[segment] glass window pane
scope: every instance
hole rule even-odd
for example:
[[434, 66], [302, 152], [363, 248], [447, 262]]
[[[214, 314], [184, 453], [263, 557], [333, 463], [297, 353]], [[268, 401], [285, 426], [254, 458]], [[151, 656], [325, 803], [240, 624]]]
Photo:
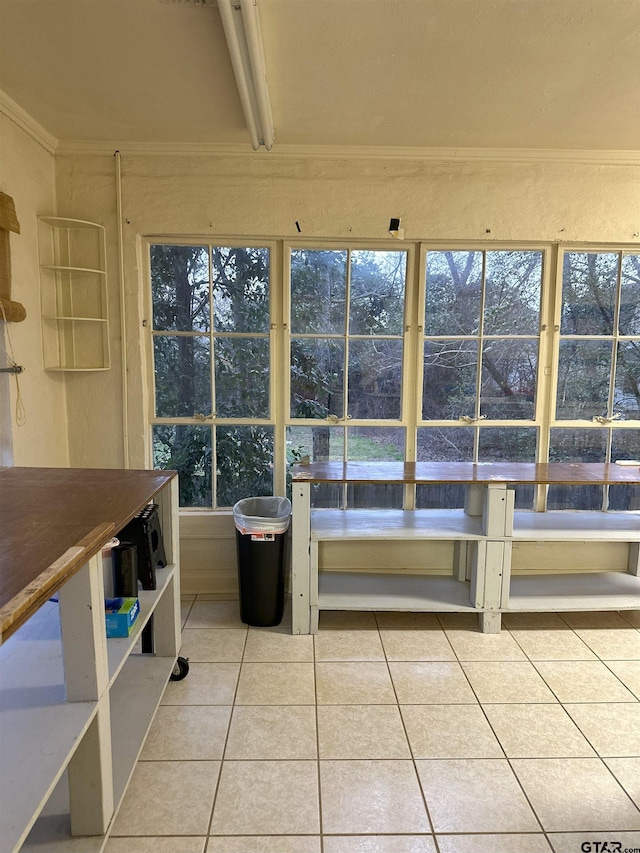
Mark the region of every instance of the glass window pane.
[[326, 418], [330, 413], [340, 417], [344, 416], [343, 384], [344, 380], [344, 341], [312, 339], [292, 339], [291, 344], [291, 389], [290, 412], [292, 418]]
[[156, 425], [152, 427], [153, 467], [168, 470], [177, 470], [179, 477], [179, 506], [187, 508], [212, 508], [212, 429], [208, 426], [184, 425], [174, 424], [170, 425]]
[[238, 500], [248, 497], [268, 496], [273, 494], [273, 428], [267, 426], [243, 425], [239, 426], [216, 426], [216, 507], [232, 507]]
[[377, 339], [361, 340], [350, 341], [349, 352], [348, 412], [351, 417], [371, 419], [400, 419], [401, 413], [402, 357], [403, 345], [402, 341]]
[[[536, 428], [489, 427], [485, 428], [481, 427], [479, 431], [478, 462], [535, 462], [536, 458], [537, 432]], [[525, 509], [533, 509], [535, 490], [533, 486], [515, 485], [515, 502], [516, 508]]]
[[[291, 466], [307, 456], [311, 462], [336, 461], [342, 462], [344, 458], [344, 428], [324, 425], [319, 427], [297, 426], [287, 426], [287, 459], [289, 474], [289, 479]], [[315, 508], [341, 508], [343, 503], [343, 487], [339, 484], [325, 484], [321, 483], [311, 485], [311, 505]]]
[[405, 455], [405, 429], [393, 427], [348, 427], [347, 431], [348, 451], [347, 457], [349, 461], [404, 461]]
[[467, 427], [430, 427], [417, 429], [417, 460], [427, 462], [471, 462], [474, 458], [474, 429]]
[[291, 329], [293, 333], [308, 333], [345, 334], [346, 281], [346, 251], [334, 251], [299, 249], [291, 252]]
[[425, 335], [470, 335], [479, 333], [480, 303], [482, 280], [482, 252], [446, 251], [446, 252], [427, 252], [426, 282]]
[[[640, 459], [640, 429], [612, 429], [612, 442], [611, 461], [626, 459]], [[635, 511], [640, 510], [640, 485], [632, 484], [613, 486], [609, 487], [609, 509], [619, 511]]]
[[316, 427], [304, 426], [287, 426], [287, 453], [288, 461], [293, 464], [308, 456], [310, 462], [343, 461], [344, 457], [344, 428], [326, 425]]
[[[455, 462], [472, 462], [474, 457], [474, 429], [467, 427], [454, 428], [429, 427], [417, 429], [417, 461], [434, 462], [448, 461]], [[464, 506], [465, 492], [464, 486], [453, 484], [421, 485], [416, 487], [416, 507], [421, 508], [459, 508]]]
[[195, 413], [210, 414], [212, 410], [211, 401], [210, 340], [206, 337], [186, 335], [177, 336], [157, 335], [153, 337], [154, 349], [156, 417], [192, 417]]
[[153, 303], [153, 328], [162, 331], [210, 331], [209, 275], [208, 252], [207, 247], [185, 246], [152, 245], [150, 250], [152, 295]]
[[216, 331], [239, 332], [268, 332], [270, 324], [269, 291], [269, 250], [265, 248], [246, 248], [212, 247], [213, 302], [214, 306], [214, 324]]
[[606, 416], [608, 407], [608, 397], [612, 352], [612, 344], [607, 341], [593, 341], [565, 340], [560, 342], [556, 415], [557, 419], [590, 419], [595, 416]]
[[561, 333], [575, 335], [613, 335], [618, 274], [618, 255], [614, 253], [601, 253], [567, 252], [564, 256], [563, 268]]
[[406, 252], [365, 251], [357, 250], [351, 253], [351, 279], [349, 333], [353, 335], [402, 335], [404, 320], [404, 302], [406, 271]]
[[[551, 429], [549, 462], [584, 462], [601, 463], [606, 461], [607, 429]], [[549, 486], [547, 502], [547, 509], [601, 510], [603, 506], [603, 486], [563, 486]]]
[[484, 343], [482, 361], [481, 413], [492, 419], [533, 419], [535, 411], [535, 397], [537, 366], [537, 340], [515, 339], [517, 340], [492, 340]]
[[483, 462], [536, 462], [537, 428], [503, 427], [481, 427], [479, 433], [478, 461]]
[[625, 429], [612, 429], [612, 442], [611, 461], [615, 461], [625, 459], [631, 459], [635, 460], [640, 459], [640, 428], [629, 428]]
[[[405, 428], [348, 427], [347, 432], [347, 458], [351, 461], [403, 461], [405, 448]], [[347, 487], [347, 506], [355, 508], [394, 508], [401, 509], [403, 505], [404, 491], [402, 484], [375, 485], [371, 484], [360, 484]]]
[[640, 419], [640, 340], [620, 342], [618, 348], [614, 394], [614, 412], [622, 416], [622, 419]]
[[539, 326], [542, 268], [542, 253], [538, 251], [502, 251], [498, 252], [487, 252], [484, 317], [484, 334], [491, 335], [506, 334], [510, 335], [537, 334]]
[[640, 255], [627, 255], [622, 258], [619, 332], [623, 335], [640, 335]]
[[451, 340], [447, 341], [425, 341], [424, 353], [423, 394], [423, 419], [442, 419], [455, 420], [464, 415], [471, 416], [475, 414], [476, 381], [477, 369], [477, 342], [468, 340]]
[[215, 384], [216, 402], [215, 409], [218, 417], [246, 417], [269, 418], [269, 340], [265, 338], [216, 338], [214, 343], [215, 363]]

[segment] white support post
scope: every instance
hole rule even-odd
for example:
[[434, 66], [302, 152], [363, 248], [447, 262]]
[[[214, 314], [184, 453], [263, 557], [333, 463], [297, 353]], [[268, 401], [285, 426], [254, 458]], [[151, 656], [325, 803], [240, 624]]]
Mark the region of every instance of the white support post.
[[505, 526], [504, 535], [507, 537], [513, 537], [514, 518], [515, 508], [515, 489], [511, 488], [506, 488], [505, 515]]
[[176, 567], [172, 578], [165, 593], [158, 603], [153, 616], [153, 641], [154, 653], [158, 656], [176, 658], [180, 649], [181, 639], [179, 548], [179, 522], [178, 513], [172, 510], [178, 507], [179, 500], [178, 477], [174, 477], [166, 487], [161, 490], [154, 500], [158, 503], [158, 517], [160, 524], [165, 555], [168, 565]]
[[490, 484], [484, 487], [484, 498], [482, 516], [482, 524], [483, 534], [488, 537], [504, 537], [507, 525], [507, 489], [505, 484]]
[[99, 553], [65, 583], [59, 591], [59, 599], [66, 695], [68, 701], [97, 701], [108, 686], [108, 665], [101, 553]]
[[[483, 540], [477, 542], [477, 555], [472, 573], [471, 588], [471, 605], [482, 611], [480, 622], [481, 630], [486, 633], [500, 632], [500, 611], [508, 605], [510, 578], [511, 552], [511, 542], [502, 540]], [[490, 618], [489, 614], [494, 614], [496, 618]]]
[[475, 544], [471, 568], [470, 589], [470, 602], [472, 607], [478, 609], [483, 607], [486, 563], [487, 551], [487, 544], [486, 540], [478, 540]]
[[464, 582], [467, 578], [468, 543], [465, 541], [456, 541], [454, 544], [453, 571], [453, 577], [459, 581]]
[[319, 631], [319, 608], [318, 604], [319, 582], [319, 565], [318, 560], [319, 546], [317, 540], [310, 540], [309, 547], [310, 562], [309, 589], [310, 625], [310, 633], [315, 634]]
[[99, 552], [59, 590], [59, 597], [66, 693], [68, 702], [85, 701], [99, 701], [97, 712], [68, 765], [71, 831], [75, 835], [104, 835], [114, 812], [112, 761], [108, 684], [109, 679], [101, 556]]
[[158, 508], [158, 516], [162, 533], [163, 545], [168, 563], [178, 565], [179, 561], [179, 523], [178, 512], [173, 512], [173, 508], [179, 507], [178, 477], [174, 477], [166, 487], [162, 489], [156, 497]]
[[501, 615], [499, 611], [486, 611], [479, 614], [479, 626], [482, 633], [491, 634], [499, 634], [501, 630]]
[[640, 576], [640, 542], [633, 542], [629, 544], [629, 550], [628, 573], [635, 576]]
[[292, 591], [292, 634], [307, 634], [311, 633], [310, 595], [310, 482], [294, 481], [292, 489], [292, 577], [291, 581]]
[[181, 617], [179, 596], [175, 595], [175, 586], [177, 582], [177, 571], [168, 583], [167, 588], [155, 608], [153, 616], [153, 630], [154, 652], [157, 657], [164, 657], [177, 658], [181, 643]]
[[507, 553], [511, 548], [511, 542], [489, 540], [486, 544], [487, 551], [484, 581], [483, 610], [499, 610], [508, 604], [508, 584], [505, 585], [505, 564], [510, 562]]
[[464, 509], [465, 514], [474, 517], [483, 515], [484, 498], [484, 487], [480, 484], [470, 484], [466, 486]]
[[105, 835], [114, 811], [114, 804], [109, 694], [105, 693], [100, 701], [97, 712], [68, 765], [68, 773], [71, 825], [71, 834], [75, 836], [86, 836]]

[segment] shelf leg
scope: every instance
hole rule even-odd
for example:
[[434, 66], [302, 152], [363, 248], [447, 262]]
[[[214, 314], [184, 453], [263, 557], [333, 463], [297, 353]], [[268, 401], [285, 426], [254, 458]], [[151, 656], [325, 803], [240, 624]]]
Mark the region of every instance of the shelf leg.
[[69, 763], [68, 769], [71, 827], [71, 834], [75, 836], [104, 835], [108, 828], [114, 809], [109, 695], [105, 694], [100, 701], [96, 714]]
[[176, 658], [180, 649], [181, 639], [179, 595], [174, 592], [177, 581], [176, 572], [174, 574], [156, 607], [152, 617], [152, 624], [154, 652], [156, 656]]
[[501, 613], [498, 611], [484, 611], [479, 614], [479, 626], [482, 633], [497, 634], [501, 633]]
[[484, 497], [482, 519], [483, 535], [490, 537], [501, 537], [507, 535], [509, 511], [509, 504], [512, 508], [513, 492], [509, 500], [506, 484], [490, 484], [484, 487]]
[[465, 490], [465, 497], [464, 510], [465, 514], [474, 517], [483, 516], [484, 494], [484, 487], [480, 484], [468, 484]]
[[307, 634], [311, 633], [310, 591], [310, 484], [306, 482], [294, 482], [292, 490], [292, 521], [293, 525], [292, 536], [292, 634]]
[[628, 573], [635, 576], [640, 576], [640, 542], [632, 542], [629, 546], [629, 552]]
[[68, 701], [97, 701], [108, 686], [108, 662], [101, 557], [99, 553], [65, 583], [59, 591], [59, 598], [66, 694]]
[[454, 578], [462, 582], [466, 581], [467, 577], [468, 543], [465, 541], [455, 541], [454, 546], [453, 571]]
[[317, 605], [310, 608], [310, 634], [317, 634], [319, 629], [319, 610]]

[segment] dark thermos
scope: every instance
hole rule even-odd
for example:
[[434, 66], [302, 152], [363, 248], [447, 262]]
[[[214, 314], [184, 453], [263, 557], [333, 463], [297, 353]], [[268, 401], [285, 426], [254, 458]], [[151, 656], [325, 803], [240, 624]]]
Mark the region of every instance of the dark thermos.
[[137, 548], [134, 544], [125, 542], [112, 548], [112, 557], [114, 580], [114, 597], [127, 597], [138, 598]]

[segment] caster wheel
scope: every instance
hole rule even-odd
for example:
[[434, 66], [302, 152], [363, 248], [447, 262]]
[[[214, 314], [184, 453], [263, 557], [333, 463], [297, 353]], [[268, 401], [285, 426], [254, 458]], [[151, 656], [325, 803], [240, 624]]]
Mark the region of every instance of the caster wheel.
[[179, 681], [185, 678], [189, 671], [189, 663], [187, 658], [182, 657], [178, 657], [175, 665], [170, 677], [170, 681]]

